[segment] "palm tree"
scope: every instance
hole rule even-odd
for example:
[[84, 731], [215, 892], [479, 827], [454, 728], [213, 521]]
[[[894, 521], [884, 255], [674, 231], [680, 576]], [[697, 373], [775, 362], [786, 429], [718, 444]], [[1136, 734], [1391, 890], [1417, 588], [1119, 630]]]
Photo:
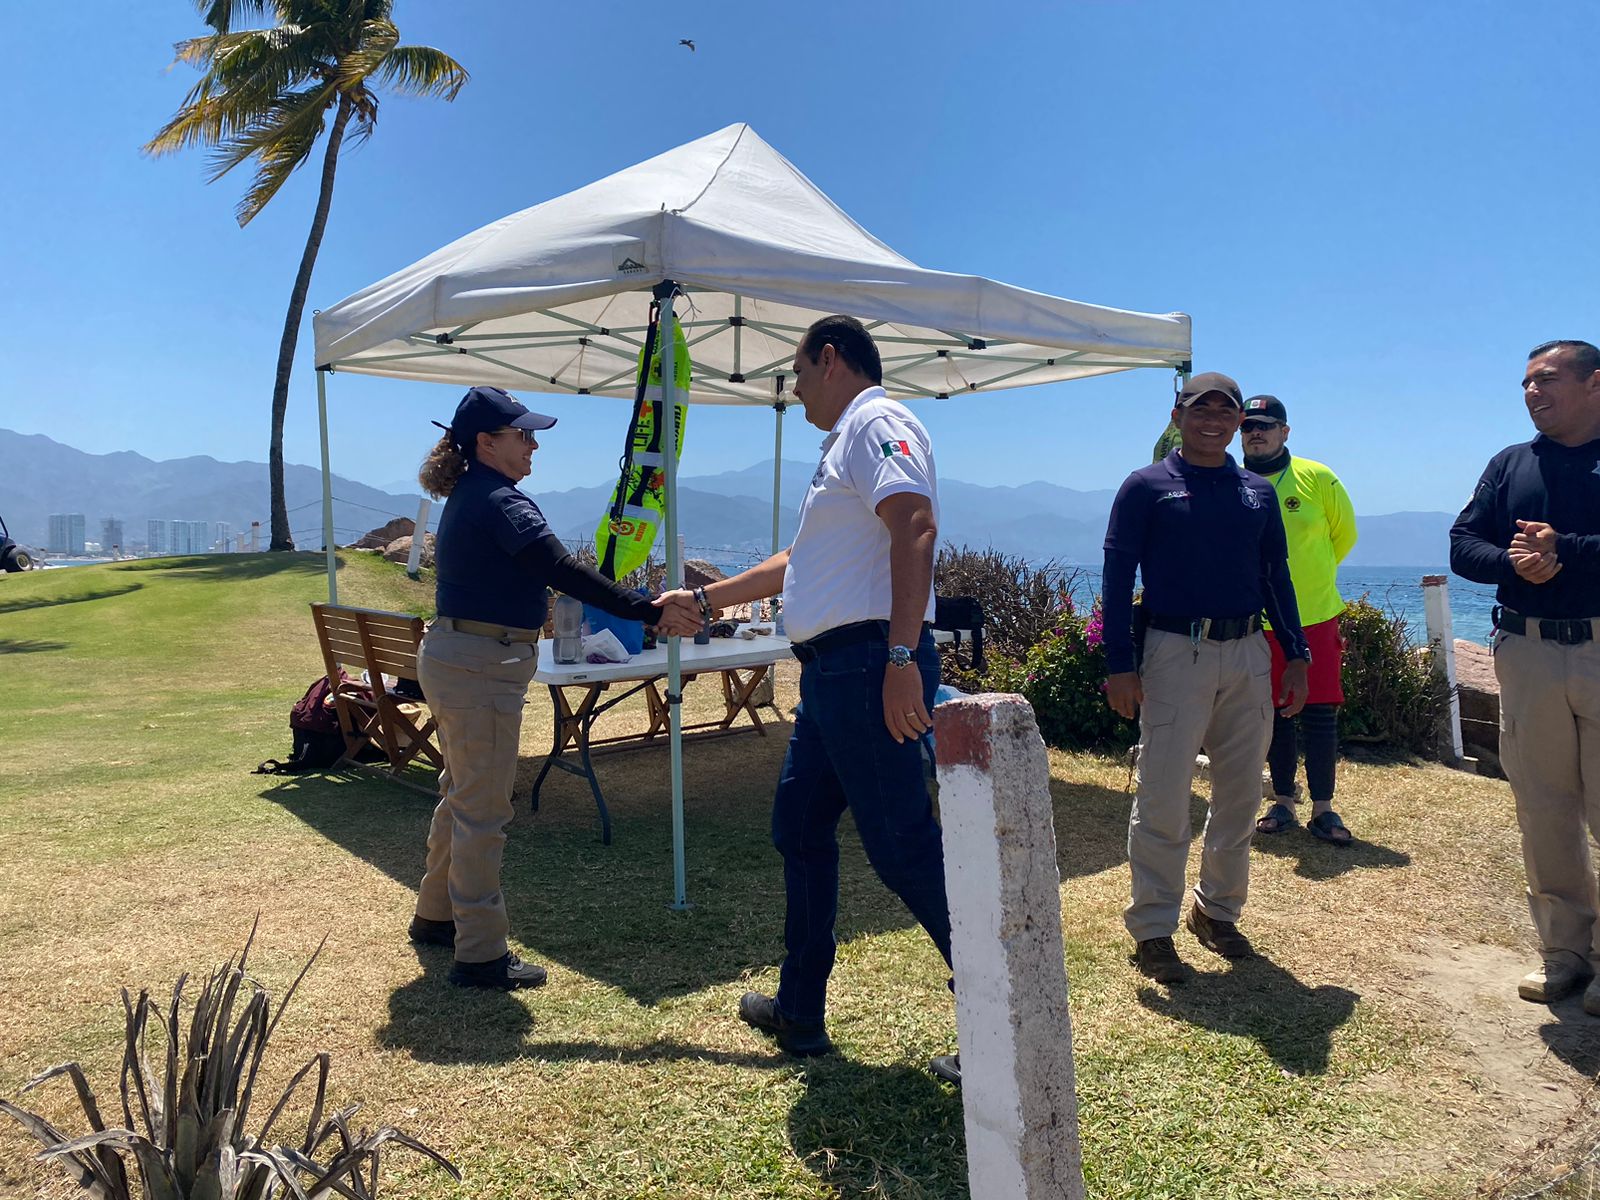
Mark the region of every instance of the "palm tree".
[[[194, 66], [203, 73], [171, 120], [143, 149], [158, 156], [201, 144], [214, 150], [208, 183], [253, 158], [257, 175], [235, 211], [241, 227], [260, 212], [292, 173], [307, 160], [332, 113], [332, 122], [323, 154], [318, 199], [286, 313], [273, 391], [269, 456], [271, 550], [293, 550], [284, 497], [282, 440], [289, 382], [308, 287], [329, 215], [338, 154], [353, 120], [352, 145], [364, 141], [374, 131], [379, 103], [372, 86], [381, 84], [397, 92], [454, 99], [469, 76], [454, 59], [432, 47], [399, 45], [399, 32], [391, 19], [393, 0], [195, 0], [203, 20], [213, 33], [176, 43], [177, 60]], [[273, 19], [268, 28], [234, 29], [253, 17]]]

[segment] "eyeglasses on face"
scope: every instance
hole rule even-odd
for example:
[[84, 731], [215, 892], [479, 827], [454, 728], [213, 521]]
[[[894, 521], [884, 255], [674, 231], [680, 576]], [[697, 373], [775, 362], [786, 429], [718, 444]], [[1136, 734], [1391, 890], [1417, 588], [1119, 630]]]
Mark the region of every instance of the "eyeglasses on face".
[[496, 432], [496, 436], [503, 434], [509, 434], [519, 436], [526, 444], [537, 446], [537, 440], [535, 431], [528, 429], [522, 429], [514, 427], [506, 427]]
[[1280, 423], [1276, 421], [1260, 419], [1247, 419], [1241, 425], [1241, 431], [1248, 432], [1280, 428]]

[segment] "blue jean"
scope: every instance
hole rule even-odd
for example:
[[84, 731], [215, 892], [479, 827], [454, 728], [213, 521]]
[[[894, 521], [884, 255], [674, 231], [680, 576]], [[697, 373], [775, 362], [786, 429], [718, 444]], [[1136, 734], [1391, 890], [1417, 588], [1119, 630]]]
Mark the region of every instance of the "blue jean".
[[[943, 865], [942, 839], [925, 783], [923, 739], [896, 743], [883, 723], [882, 689], [887, 663], [887, 640], [881, 635], [821, 649], [809, 662], [802, 657], [800, 704], [774, 800], [772, 831], [774, 845], [783, 857], [786, 893], [785, 954], [776, 1005], [783, 1016], [803, 1023], [823, 1020], [827, 984], [834, 962], [839, 873], [838, 823], [846, 808], [850, 809], [869, 860], [881, 880], [904, 901], [949, 964], [951, 931]], [[939, 661], [930, 635], [924, 631], [916, 652], [925, 703], [931, 712], [939, 677]]]

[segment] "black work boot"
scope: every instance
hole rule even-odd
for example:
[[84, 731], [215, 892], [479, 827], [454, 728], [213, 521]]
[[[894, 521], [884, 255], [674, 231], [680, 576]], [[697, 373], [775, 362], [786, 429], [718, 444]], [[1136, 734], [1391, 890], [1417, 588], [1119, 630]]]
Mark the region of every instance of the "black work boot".
[[447, 947], [453, 947], [455, 940], [455, 924], [453, 920], [441, 921], [424, 918], [413, 915], [407, 934], [413, 944]]
[[1247, 938], [1239, 932], [1235, 923], [1215, 920], [1195, 906], [1190, 909], [1186, 922], [1187, 928], [1205, 948], [1231, 960], [1242, 960], [1254, 957], [1254, 950]]
[[455, 986], [494, 989], [509, 991], [521, 988], [541, 987], [547, 980], [547, 971], [543, 966], [524, 962], [514, 954], [508, 952], [500, 958], [481, 963], [468, 963], [456, 961], [447, 978]]
[[1136, 946], [1135, 963], [1140, 973], [1156, 982], [1170, 984], [1182, 980], [1188, 971], [1178, 954], [1171, 937], [1158, 937], [1139, 941]]
[[831, 1053], [834, 1049], [822, 1022], [793, 1022], [779, 1012], [774, 998], [750, 990], [743, 995], [739, 1004], [739, 1018], [754, 1028], [773, 1035], [782, 1051], [797, 1057], [811, 1057]]

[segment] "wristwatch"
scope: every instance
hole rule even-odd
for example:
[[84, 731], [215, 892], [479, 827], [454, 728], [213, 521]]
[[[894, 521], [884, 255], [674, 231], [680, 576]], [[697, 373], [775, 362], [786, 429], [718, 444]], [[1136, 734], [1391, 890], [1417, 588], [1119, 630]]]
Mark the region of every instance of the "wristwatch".
[[692, 594], [698, 606], [703, 620], [710, 620], [714, 609], [707, 597], [704, 586], [698, 586], [693, 589]]
[[894, 645], [889, 647], [888, 654], [888, 664], [893, 667], [903, 669], [911, 666], [914, 661], [914, 652], [910, 647], [903, 645]]

